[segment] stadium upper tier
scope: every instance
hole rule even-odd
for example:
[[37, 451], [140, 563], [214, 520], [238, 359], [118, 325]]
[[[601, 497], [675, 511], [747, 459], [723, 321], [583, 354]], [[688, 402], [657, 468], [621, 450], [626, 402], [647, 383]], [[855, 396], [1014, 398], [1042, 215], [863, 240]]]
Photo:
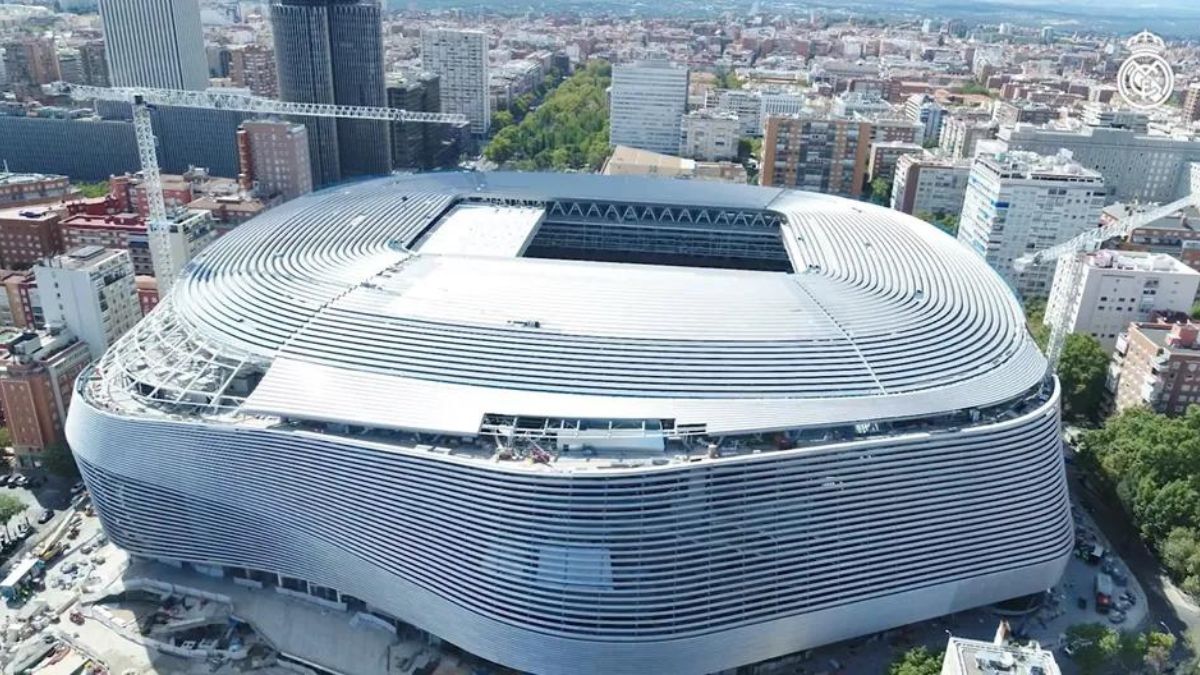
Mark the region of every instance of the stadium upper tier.
[[463, 173], [375, 180], [298, 199], [242, 226], [194, 259], [163, 307], [111, 352], [91, 393], [108, 404], [150, 414], [284, 418], [389, 430], [476, 436], [486, 429], [540, 426], [583, 438], [614, 433], [683, 436], [737, 435], [925, 417], [989, 407], [1021, 397], [1044, 378], [1045, 362], [1028, 336], [1020, 308], [996, 274], [952, 239], [916, 219], [887, 209], [828, 196], [763, 188], [596, 176]]

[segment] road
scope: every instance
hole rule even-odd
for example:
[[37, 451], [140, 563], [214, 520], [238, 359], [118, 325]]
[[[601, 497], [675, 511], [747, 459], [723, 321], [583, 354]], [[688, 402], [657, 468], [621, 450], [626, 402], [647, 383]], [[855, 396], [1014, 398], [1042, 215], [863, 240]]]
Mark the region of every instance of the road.
[[1189, 645], [1200, 645], [1200, 608], [1169, 582], [1156, 558], [1147, 548], [1119, 505], [1108, 501], [1084, 484], [1074, 466], [1068, 465], [1068, 474], [1072, 490], [1093, 516], [1094, 520], [1143, 587], [1149, 607], [1150, 617], [1146, 630], [1167, 628], [1180, 639], [1176, 658], [1196, 657]]

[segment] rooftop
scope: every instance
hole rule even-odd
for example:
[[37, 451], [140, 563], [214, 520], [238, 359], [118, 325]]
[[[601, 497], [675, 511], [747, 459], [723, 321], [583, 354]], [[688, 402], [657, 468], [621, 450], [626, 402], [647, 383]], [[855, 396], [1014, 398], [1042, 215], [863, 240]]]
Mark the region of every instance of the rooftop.
[[28, 184], [50, 181], [63, 180], [67, 180], [67, 176], [49, 174], [31, 173], [20, 173], [0, 171], [0, 187], [11, 185]]
[[1046, 155], [1025, 151], [1007, 151], [990, 155], [982, 154], [977, 157], [976, 162], [984, 164], [1007, 177], [1015, 177], [1031, 179], [1066, 178], [1076, 181], [1083, 180], [1103, 185], [1103, 178], [1099, 172], [1085, 167], [1076, 161], [1066, 151], [1055, 155]]
[[1125, 251], [1103, 250], [1088, 255], [1086, 261], [1089, 267], [1119, 271], [1127, 271], [1171, 273], [1189, 276], [1200, 276], [1200, 273], [1171, 256], [1166, 254], [1141, 251]]
[[947, 663], [955, 669], [943, 668], [943, 673], [950, 675], [1062, 675], [1054, 658], [1053, 653], [1038, 646], [998, 645], [988, 642], [952, 637], [947, 646]]

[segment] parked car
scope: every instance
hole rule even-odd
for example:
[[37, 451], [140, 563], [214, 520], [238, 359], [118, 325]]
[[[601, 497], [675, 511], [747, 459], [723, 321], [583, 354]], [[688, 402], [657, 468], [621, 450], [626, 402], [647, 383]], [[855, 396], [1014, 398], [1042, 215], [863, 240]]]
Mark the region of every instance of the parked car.
[[15, 488], [19, 487], [19, 482], [22, 477], [20, 474], [12, 474], [4, 485], [9, 488]]
[[55, 514], [52, 509], [45, 509], [39, 516], [37, 520], [38, 524], [44, 524], [48, 522], [53, 518]]
[[17, 487], [24, 488], [29, 485], [29, 478], [24, 475], [17, 475], [10, 483], [9, 487]]

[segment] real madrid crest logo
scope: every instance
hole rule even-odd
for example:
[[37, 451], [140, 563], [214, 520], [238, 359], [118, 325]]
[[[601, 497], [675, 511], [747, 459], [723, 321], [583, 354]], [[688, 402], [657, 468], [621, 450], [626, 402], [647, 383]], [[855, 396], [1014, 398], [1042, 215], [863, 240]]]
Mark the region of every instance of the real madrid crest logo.
[[1141, 109], [1155, 108], [1166, 102], [1172, 94], [1174, 85], [1174, 75], [1172, 67], [1162, 56], [1166, 48], [1164, 41], [1154, 34], [1144, 31], [1129, 39], [1126, 44], [1132, 53], [1123, 63], [1117, 75], [1119, 93], [1130, 106]]

